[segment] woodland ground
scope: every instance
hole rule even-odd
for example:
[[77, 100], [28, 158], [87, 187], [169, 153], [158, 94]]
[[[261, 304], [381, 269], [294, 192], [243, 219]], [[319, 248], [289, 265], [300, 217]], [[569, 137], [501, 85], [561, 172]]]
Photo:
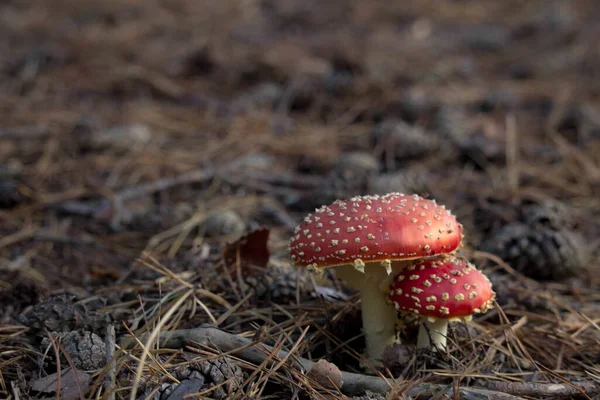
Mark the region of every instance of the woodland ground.
[[[595, 1], [462, 1], [166, 0], [0, 1], [0, 398], [58, 398], [56, 376], [61, 398], [182, 398], [185, 393], [207, 398], [343, 398], [390, 385], [390, 398], [592, 398], [600, 392], [600, 115], [600, 10]], [[379, 378], [362, 380], [359, 298], [330, 273], [321, 281], [288, 267], [287, 244], [295, 225], [314, 208], [342, 197], [394, 191], [418, 193], [449, 206], [466, 228], [464, 254], [493, 278], [499, 306], [467, 326], [455, 323], [446, 355], [413, 350], [414, 330], [403, 333], [406, 345], [392, 350]], [[307, 374], [293, 358], [325, 359], [351, 374], [340, 390], [331, 371]], [[183, 330], [205, 326], [231, 335], [208, 342]], [[259, 343], [254, 352], [223, 354], [239, 339]], [[188, 339], [155, 343], [159, 332], [177, 331]], [[262, 344], [291, 351], [287, 358]], [[133, 333], [139, 342], [124, 344]]]

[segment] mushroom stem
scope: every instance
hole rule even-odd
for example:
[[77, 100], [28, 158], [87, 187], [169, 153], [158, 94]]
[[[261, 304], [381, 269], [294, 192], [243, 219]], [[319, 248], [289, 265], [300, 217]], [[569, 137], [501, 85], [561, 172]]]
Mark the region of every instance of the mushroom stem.
[[424, 318], [419, 328], [417, 347], [420, 348], [425, 348], [430, 347], [434, 350], [443, 350], [446, 348], [448, 319], [439, 318], [434, 321]]
[[395, 330], [397, 318], [397, 313], [393, 306], [388, 303], [386, 296], [390, 279], [405, 266], [403, 262], [393, 262], [392, 267], [392, 274], [388, 275], [385, 268], [378, 263], [366, 263], [363, 273], [351, 266], [345, 266], [337, 269], [338, 276], [346, 281], [352, 287], [360, 291], [362, 313], [363, 331], [365, 335], [366, 347], [366, 355], [369, 361], [376, 365], [380, 365], [383, 352], [386, 346], [393, 344], [396, 340]]

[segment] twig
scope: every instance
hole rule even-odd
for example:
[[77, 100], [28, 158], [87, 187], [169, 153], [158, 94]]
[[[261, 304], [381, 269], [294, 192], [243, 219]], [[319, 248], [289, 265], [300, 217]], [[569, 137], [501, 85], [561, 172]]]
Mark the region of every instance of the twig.
[[16, 381], [11, 381], [11, 386], [13, 393], [14, 399], [16, 400], [20, 400], [21, 398], [21, 394], [20, 389]]
[[421, 383], [404, 392], [404, 393], [412, 398], [420, 400], [434, 399], [438, 400], [443, 399], [480, 400], [525, 400], [524, 398], [510, 394], [481, 388], [471, 387], [466, 387], [462, 386], [457, 388], [450, 385], [433, 384]]
[[53, 335], [53, 334], [46, 330], [46, 334], [47, 334], [51, 342], [51, 344], [54, 349], [56, 359], [57, 371], [57, 381], [56, 400], [60, 400], [62, 387], [61, 389], [61, 364], [59, 348], [57, 343], [57, 339]]
[[[264, 351], [251, 346], [253, 342], [251, 340], [210, 327], [202, 327], [194, 329], [178, 330], [171, 332], [165, 332], [161, 334], [161, 343], [163, 347], [176, 349], [185, 347], [186, 342], [192, 341], [207, 346], [214, 347], [223, 352], [233, 351], [239, 349], [236, 353], [237, 356], [245, 360], [258, 364], [262, 363], [267, 357]], [[377, 377], [363, 375], [346, 372], [342, 372], [342, 379], [344, 383], [342, 389], [343, 393], [360, 393], [366, 390], [370, 390], [374, 392], [384, 392], [388, 390], [389, 386], [384, 380]], [[306, 371], [310, 371], [314, 362], [297, 356], [291, 364], [295, 367]], [[277, 357], [282, 359], [287, 357], [288, 352], [282, 350], [277, 353]], [[270, 352], [274, 351], [272, 347], [264, 344], [261, 346]]]
[[107, 327], [106, 336], [106, 353], [107, 369], [107, 373], [105, 377], [105, 390], [107, 394], [107, 400], [115, 400], [115, 395], [114, 390], [112, 390], [112, 383], [116, 376], [116, 363], [114, 359], [113, 360], [115, 350], [116, 342], [115, 329], [113, 325], [109, 324]]
[[[487, 384], [488, 389], [521, 396], [548, 397], [559, 398], [561, 397], [566, 398], [581, 395], [581, 391], [572, 386], [564, 384], [542, 383], [512, 382], [502, 382], [492, 381]], [[577, 386], [590, 397], [600, 393], [600, 384], [591, 381], [572, 383]]]
[[506, 131], [507, 135], [506, 152], [506, 157], [509, 186], [513, 196], [516, 196], [518, 192], [519, 180], [519, 166], [518, 141], [518, 136], [516, 124], [516, 120], [515, 115], [511, 114], [506, 117]]
[[[163, 332], [160, 336], [162, 347], [176, 349], [185, 347], [187, 342], [194, 342], [198, 344], [215, 348], [222, 352], [230, 352], [240, 349], [235, 352], [237, 357], [256, 364], [263, 363], [269, 355], [264, 351], [270, 352], [274, 351], [273, 347], [261, 344], [262, 350], [253, 346], [253, 342], [249, 339], [245, 338], [210, 327], [200, 327], [195, 329], [178, 330], [170, 332]], [[355, 395], [369, 391], [380, 393], [390, 390], [390, 385], [395, 383], [391, 381], [387, 381], [379, 377], [342, 371], [342, 384], [341, 391], [347, 395]], [[490, 398], [502, 400], [516, 400], [521, 398], [510, 394], [506, 394], [484, 388], [462, 387], [459, 390], [461, 398], [470, 399], [486, 399]], [[451, 394], [455, 391], [451, 386], [434, 384], [420, 384], [407, 390], [405, 394], [422, 399], [430, 398], [441, 393]], [[304, 358], [296, 357], [290, 363], [295, 367], [309, 372], [315, 363]], [[284, 359], [288, 357], [288, 352], [282, 350], [275, 353], [278, 359]]]

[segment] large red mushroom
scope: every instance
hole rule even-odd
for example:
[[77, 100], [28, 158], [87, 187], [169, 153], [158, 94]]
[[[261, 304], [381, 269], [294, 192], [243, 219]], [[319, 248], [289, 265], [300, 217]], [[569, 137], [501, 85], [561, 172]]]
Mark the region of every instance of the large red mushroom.
[[453, 256], [419, 261], [395, 276], [394, 280], [389, 289], [388, 298], [397, 311], [422, 317], [422, 323], [419, 330], [417, 347], [423, 348], [432, 346], [434, 350], [446, 348], [447, 322], [462, 320], [469, 321], [474, 314], [486, 312], [493, 305], [494, 295], [491, 284], [487, 277], [464, 259]]
[[461, 226], [449, 210], [433, 201], [414, 195], [392, 193], [385, 195], [359, 196], [346, 200], [339, 200], [328, 206], [323, 206], [307, 217], [296, 229], [290, 244], [291, 261], [294, 265], [316, 271], [334, 267], [338, 275], [360, 291], [362, 307], [363, 328], [366, 340], [366, 354], [371, 361], [377, 362], [386, 346], [395, 341], [396, 310], [385, 300], [392, 272], [397, 273], [410, 264], [410, 260], [455, 252], [462, 240]]

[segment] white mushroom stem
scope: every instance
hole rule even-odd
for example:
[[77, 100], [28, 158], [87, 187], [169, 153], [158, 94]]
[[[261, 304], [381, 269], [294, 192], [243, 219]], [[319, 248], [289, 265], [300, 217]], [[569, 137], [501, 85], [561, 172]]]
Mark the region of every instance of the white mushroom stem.
[[[346, 281], [350, 286], [359, 290], [361, 299], [363, 330], [365, 337], [367, 358], [371, 363], [379, 364], [385, 347], [395, 342], [396, 338], [395, 330], [397, 318], [397, 313], [393, 306], [387, 302], [387, 292], [389, 288], [389, 284], [394, 275], [404, 267], [404, 262], [391, 263], [391, 275], [387, 273], [385, 266], [378, 263], [359, 264], [358, 268], [349, 265], [336, 268], [337, 275]], [[364, 265], [364, 272], [360, 271]]]
[[419, 328], [417, 347], [420, 348], [426, 348], [430, 347], [434, 350], [438, 349], [443, 351], [446, 347], [448, 319], [440, 318], [433, 320], [426, 318], [424, 318]]

